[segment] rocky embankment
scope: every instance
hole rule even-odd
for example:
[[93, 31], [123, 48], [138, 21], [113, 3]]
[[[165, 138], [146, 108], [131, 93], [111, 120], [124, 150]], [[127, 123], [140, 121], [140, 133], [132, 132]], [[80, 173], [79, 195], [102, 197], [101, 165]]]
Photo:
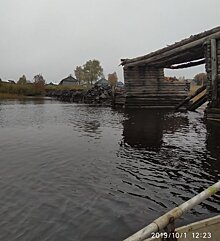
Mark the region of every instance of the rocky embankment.
[[121, 103], [123, 106], [123, 96], [124, 92], [122, 90], [118, 91], [114, 94], [115, 98], [113, 97], [112, 90], [110, 85], [104, 85], [100, 86], [96, 85], [95, 86], [88, 90], [89, 91], [81, 90], [49, 90], [46, 95], [50, 97], [56, 98], [62, 101], [69, 102], [82, 103], [99, 105], [110, 106], [117, 102], [116, 100], [118, 97], [121, 106]]

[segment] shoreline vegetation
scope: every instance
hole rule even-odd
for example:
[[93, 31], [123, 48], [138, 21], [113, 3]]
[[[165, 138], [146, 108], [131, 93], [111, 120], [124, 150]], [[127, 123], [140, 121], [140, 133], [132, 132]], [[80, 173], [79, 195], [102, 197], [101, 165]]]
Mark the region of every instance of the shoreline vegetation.
[[26, 97], [22, 95], [20, 95], [9, 93], [0, 93], [0, 99], [22, 99]]
[[101, 85], [95, 84], [92, 86], [86, 86], [88, 87], [78, 85], [76, 86], [49, 85], [44, 84], [38, 85], [40, 84], [31, 83], [19, 84], [3, 82], [0, 82], [0, 100], [3, 99], [13, 100], [18, 99], [18, 100], [33, 99], [38, 99], [53, 98], [65, 102], [71, 102], [91, 104], [109, 106], [111, 106], [113, 102], [112, 88], [110, 84], [105, 85]]
[[23, 99], [52, 97], [61, 101], [101, 105], [110, 105], [115, 104], [116, 90], [121, 95], [123, 95], [124, 85], [122, 82], [118, 82], [117, 73], [108, 74], [108, 79], [105, 79], [102, 68], [99, 61], [95, 60], [91, 60], [86, 62], [86, 64], [82, 66], [77, 66], [75, 73], [76, 78], [74, 78], [71, 73], [67, 78], [62, 79], [59, 84], [55, 84], [51, 82], [47, 84], [42, 74], [35, 75], [32, 82], [28, 81], [25, 75], [21, 76], [17, 82], [13, 81], [14, 80], [2, 81], [0, 78], [0, 99]]
[[[0, 99], [8, 99], [23, 98], [31, 96], [36, 97], [43, 97], [47, 96], [54, 97], [58, 98], [62, 100], [73, 100], [75, 96], [81, 94], [82, 97], [88, 93], [92, 89], [98, 81], [103, 79], [108, 82], [107, 85], [115, 87], [118, 79], [116, 72], [108, 75], [108, 81], [104, 78], [103, 69], [99, 61], [94, 59], [88, 61], [82, 66], [77, 66], [74, 72], [76, 78], [74, 78], [71, 73], [67, 78], [62, 79], [58, 85], [51, 82], [48, 85], [42, 74], [38, 74], [34, 76], [32, 82], [27, 79], [25, 75], [22, 75], [17, 82], [17, 84], [14, 80], [4, 81], [0, 80]], [[94, 92], [90, 95], [94, 96]]]
[[[102, 67], [99, 61], [94, 59], [95, 60], [90, 60], [86, 62], [83, 66], [77, 66], [74, 71], [76, 78], [73, 78], [72, 74], [71, 74], [60, 82], [59, 85], [54, 84], [51, 82], [50, 84], [46, 84], [46, 81], [41, 73], [34, 76], [32, 82], [28, 80], [25, 75], [22, 75], [17, 82], [17, 83], [13, 80], [9, 80], [8, 82], [0, 80], [0, 98], [14, 98], [28, 96], [47, 96], [48, 92], [71, 91], [83, 91], [87, 90], [95, 84], [98, 80], [100, 78], [104, 76]], [[114, 72], [113, 75], [117, 75]], [[113, 74], [109, 74], [110, 77]]]
[[46, 95], [32, 96], [27, 96], [14, 94], [8, 93], [0, 93], [0, 100], [17, 100], [15, 99], [19, 100], [32, 99], [41, 99], [52, 98], [47, 96]]
[[33, 97], [43, 97], [47, 96], [47, 93], [51, 91], [61, 91], [80, 90], [82, 91], [86, 89], [80, 86], [55, 86], [46, 86], [48, 85], [39, 86], [33, 83], [21, 84], [14, 84], [10, 83], [0, 82], [0, 99], [11, 99]]

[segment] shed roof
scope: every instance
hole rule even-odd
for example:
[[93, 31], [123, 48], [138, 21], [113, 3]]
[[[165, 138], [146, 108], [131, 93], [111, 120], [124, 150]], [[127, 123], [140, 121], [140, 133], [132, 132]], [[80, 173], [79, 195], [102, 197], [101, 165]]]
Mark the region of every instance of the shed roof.
[[139, 66], [144, 65], [160, 67], [167, 68], [172, 67], [172, 65], [196, 60], [200, 60], [204, 58], [204, 50], [203, 45], [209, 40], [213, 38], [220, 38], [220, 26], [212, 29], [195, 35], [193, 35], [188, 38], [156, 51], [142, 56], [130, 59], [122, 59], [121, 64], [126, 67]]

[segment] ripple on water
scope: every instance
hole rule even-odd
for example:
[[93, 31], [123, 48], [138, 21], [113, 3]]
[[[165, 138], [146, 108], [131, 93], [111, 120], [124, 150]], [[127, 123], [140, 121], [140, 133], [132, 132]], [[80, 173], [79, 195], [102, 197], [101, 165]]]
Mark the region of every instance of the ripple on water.
[[[33, 101], [25, 102], [13, 101], [0, 103], [0, 212], [2, 218], [0, 222], [0, 239], [5, 241], [18, 240], [40, 241], [81, 240], [86, 241], [121, 240], [133, 232], [142, 227], [165, 212], [187, 200], [218, 180], [220, 176], [219, 154], [220, 154], [219, 126], [204, 123], [201, 113], [173, 113], [159, 110], [127, 110], [117, 111], [110, 108], [100, 108], [83, 105], [60, 103], [56, 101], [44, 101], [37, 104]], [[214, 215], [219, 213], [220, 196], [216, 195], [195, 208], [180, 220], [179, 225]]]

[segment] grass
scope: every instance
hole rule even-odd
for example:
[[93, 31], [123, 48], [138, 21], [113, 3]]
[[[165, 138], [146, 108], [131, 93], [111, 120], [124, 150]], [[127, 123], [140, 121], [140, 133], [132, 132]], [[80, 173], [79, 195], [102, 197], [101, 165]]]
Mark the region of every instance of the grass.
[[45, 96], [45, 95], [47, 91], [55, 90], [53, 91], [73, 90], [86, 90], [86, 88], [82, 86], [62, 86], [56, 85], [52, 86], [44, 85], [46, 86], [32, 84], [28, 83], [29, 84], [14, 84], [2, 82], [0, 82], [0, 99], [11, 99], [24, 98], [28, 96]]
[[7, 93], [0, 93], [0, 99], [21, 99], [26, 97], [24, 96], [15, 94]]
[[33, 96], [44, 95], [45, 90], [43, 85], [43, 88], [39, 88], [39, 86], [32, 84], [18, 84], [2, 83], [0, 81], [0, 93], [5, 95], [6, 97], [6, 94], [10, 94], [10, 96]]

